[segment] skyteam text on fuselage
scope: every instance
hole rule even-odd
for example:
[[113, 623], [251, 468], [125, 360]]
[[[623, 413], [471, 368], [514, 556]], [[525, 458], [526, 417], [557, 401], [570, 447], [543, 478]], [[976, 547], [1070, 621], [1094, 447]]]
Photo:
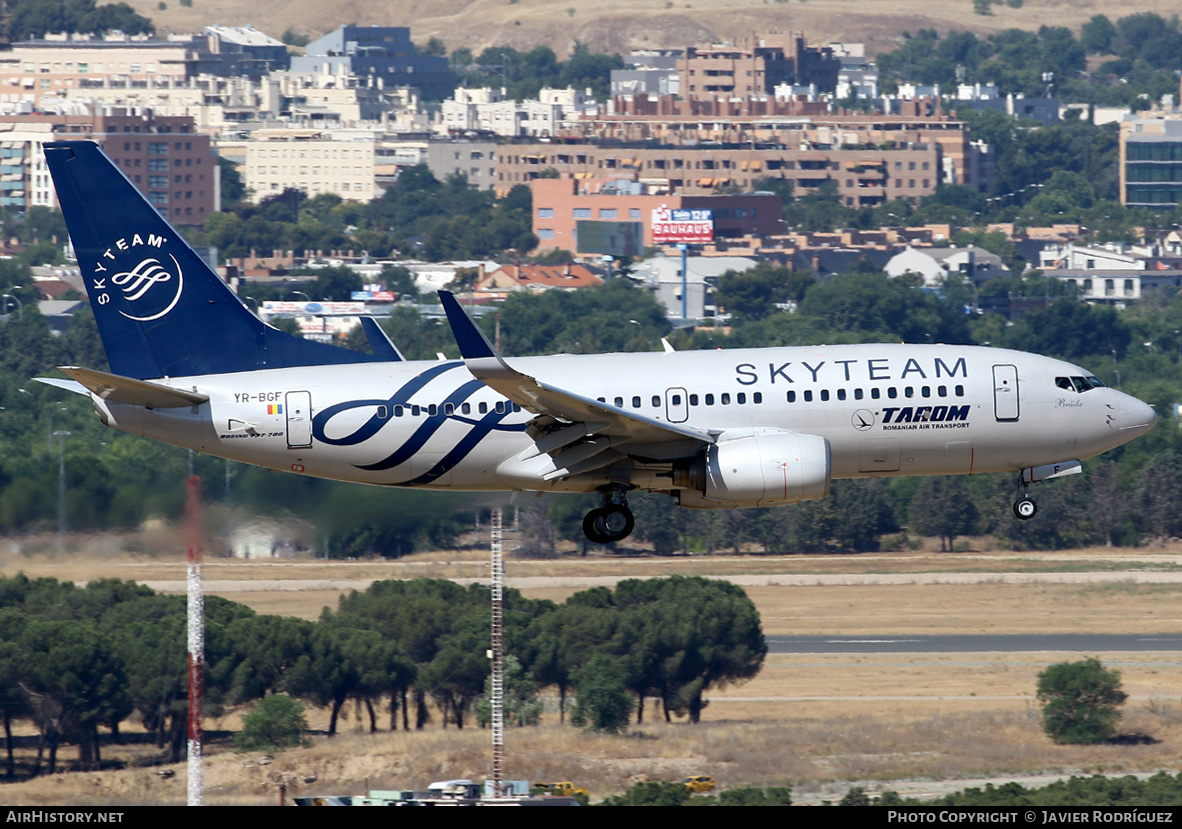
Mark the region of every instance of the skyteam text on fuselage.
[[43, 145], [112, 372], [64, 366], [70, 380], [42, 380], [90, 396], [98, 416], [109, 426], [205, 453], [284, 471], [376, 485], [477, 491], [598, 492], [603, 500], [583, 521], [588, 538], [603, 543], [625, 538], [634, 526], [626, 495], [635, 489], [666, 493], [688, 508], [768, 507], [824, 497], [833, 478], [1019, 472], [1015, 515], [1029, 519], [1037, 509], [1025, 489], [1034, 482], [1080, 471], [1080, 462], [1144, 434], [1157, 420], [1149, 405], [1104, 385], [1083, 368], [1038, 355], [976, 346], [895, 344], [503, 358], [447, 292], [440, 294], [463, 360], [406, 361], [371, 318], [362, 321], [373, 355], [292, 337], [259, 321], [92, 142], [56, 142]]

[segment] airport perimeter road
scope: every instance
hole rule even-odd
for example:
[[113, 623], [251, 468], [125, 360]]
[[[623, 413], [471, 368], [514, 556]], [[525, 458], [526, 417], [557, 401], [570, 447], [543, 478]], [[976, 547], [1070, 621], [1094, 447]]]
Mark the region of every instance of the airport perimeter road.
[[1149, 635], [1098, 634], [1054, 634], [1043, 634], [858, 636], [802, 636], [796, 637], [770, 636], [766, 638], [770, 654], [846, 654], [1010, 652], [1102, 653], [1164, 651], [1182, 651], [1182, 633]]

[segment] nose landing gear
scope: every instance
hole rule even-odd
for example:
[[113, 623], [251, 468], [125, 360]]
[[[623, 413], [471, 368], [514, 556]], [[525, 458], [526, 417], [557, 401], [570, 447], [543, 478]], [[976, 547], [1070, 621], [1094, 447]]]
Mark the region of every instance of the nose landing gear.
[[629, 536], [634, 528], [634, 517], [626, 502], [626, 488], [621, 485], [614, 485], [603, 492], [603, 506], [589, 511], [583, 521], [583, 530], [588, 539], [595, 543], [604, 544], [619, 541]]
[[1034, 517], [1037, 512], [1037, 504], [1027, 493], [1028, 484], [1024, 473], [1019, 482], [1021, 489], [1021, 494], [1015, 501], [1012, 508], [1015, 517], [1021, 520], [1028, 520]]

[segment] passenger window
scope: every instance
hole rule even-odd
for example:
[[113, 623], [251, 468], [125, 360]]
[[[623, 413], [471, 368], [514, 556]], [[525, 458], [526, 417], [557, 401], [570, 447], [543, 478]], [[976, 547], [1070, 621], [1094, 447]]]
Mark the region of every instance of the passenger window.
[[604, 397], [600, 397], [596, 398], [598, 402], [605, 403], [606, 401]]
[[812, 402], [813, 398], [813, 394], [812, 390], [806, 390], [803, 394], [803, 398], [805, 402]]
[[862, 400], [864, 395], [862, 388], [856, 388], [854, 391], [854, 400]]
[[511, 408], [514, 413], [519, 413], [522, 409], [520, 405], [515, 403], [511, 403]]
[[671, 402], [673, 406], [680, 406], [682, 402], [681, 396], [678, 394], [674, 394], [672, 398]]
[[404, 411], [402, 406], [394, 406], [394, 416], [399, 418], [403, 416]]
[[964, 389], [963, 385], [958, 384], [955, 388], [955, 393], [957, 397], [964, 397]]
[[762, 404], [762, 392], [754, 392], [752, 396], [752, 400], [754, 404]]
[[496, 401], [494, 409], [496, 414], [503, 414], [507, 413], [506, 405], [506, 401]]
[[443, 410], [445, 416], [450, 416], [454, 415], [455, 409], [454, 404], [450, 403], [445, 403]]
[[624, 404], [623, 398], [619, 396], [614, 398], [614, 405], [618, 408], [622, 408]]
[[937, 386], [937, 393], [939, 397], [947, 397], [947, 387], [943, 385]]
[[640, 396], [633, 396], [632, 401], [632, 408], [640, 408], [642, 404], [641, 405], [641, 400]]
[[469, 403], [466, 402], [461, 405], [461, 411], [463, 415], [469, 415], [471, 411], [471, 407]]
[[911, 398], [914, 394], [914, 389], [911, 387], [905, 387], [904, 392], [906, 398]]
[[872, 399], [880, 399], [881, 395], [881, 391], [879, 387], [875, 387], [871, 389], [871, 395]]
[[713, 406], [715, 402], [713, 394], [706, 394], [704, 397], [704, 402], [706, 406]]
[[651, 403], [654, 408], [660, 408], [661, 404], [660, 396], [654, 394], [651, 399]]
[[387, 419], [388, 415], [388, 411], [386, 406], [378, 406], [377, 409], [376, 415], [379, 420], [383, 420]]
[[847, 394], [845, 389], [841, 389], [837, 390], [837, 399], [841, 401], [846, 400]]
[[418, 405], [411, 405], [411, 415], [415, 417], [420, 416], [421, 412], [421, 407]]
[[721, 405], [729, 405], [731, 401], [729, 393], [723, 393], [721, 396]]
[[930, 386], [923, 386], [921, 389], [921, 393], [922, 397], [927, 398], [931, 397], [931, 390]]
[[738, 405], [746, 405], [746, 394], [741, 392], [736, 394], [736, 401]]
[[895, 399], [898, 395], [896, 387], [889, 387], [887, 390], [887, 394], [888, 398]]
[[691, 406], [697, 406], [699, 403], [699, 398], [698, 394], [694, 393], [689, 395], [689, 402]]
[[488, 411], [488, 404], [485, 402], [479, 402], [478, 409], [480, 414], [486, 414]]
[[796, 392], [793, 390], [789, 390], [787, 393], [787, 402], [792, 403], [796, 402]]
[[826, 390], [821, 390], [820, 395], [821, 400], [827, 402], [830, 398], [830, 394], [829, 390], [825, 389]]
[[438, 404], [429, 404], [428, 408], [428, 412], [429, 416], [436, 416], [438, 413]]

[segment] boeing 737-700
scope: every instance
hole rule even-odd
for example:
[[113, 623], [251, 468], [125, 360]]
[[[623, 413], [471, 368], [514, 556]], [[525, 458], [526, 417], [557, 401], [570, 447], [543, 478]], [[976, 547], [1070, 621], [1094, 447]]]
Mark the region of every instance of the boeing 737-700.
[[43, 146], [112, 372], [63, 366], [69, 380], [43, 380], [88, 396], [107, 426], [190, 449], [277, 470], [367, 484], [435, 489], [600, 493], [602, 501], [583, 521], [587, 537], [600, 544], [620, 540], [634, 529], [627, 494], [642, 489], [669, 495], [685, 508], [771, 507], [825, 497], [834, 478], [995, 473], [1016, 475], [1015, 515], [1026, 520], [1037, 511], [1026, 490], [1033, 482], [1080, 472], [1080, 462], [1146, 433], [1157, 420], [1152, 408], [1069, 363], [1033, 354], [977, 346], [892, 344], [503, 358], [449, 292], [440, 295], [463, 360], [405, 361], [373, 319], [362, 319], [372, 355], [291, 336], [260, 321], [92, 142], [53, 142]]

